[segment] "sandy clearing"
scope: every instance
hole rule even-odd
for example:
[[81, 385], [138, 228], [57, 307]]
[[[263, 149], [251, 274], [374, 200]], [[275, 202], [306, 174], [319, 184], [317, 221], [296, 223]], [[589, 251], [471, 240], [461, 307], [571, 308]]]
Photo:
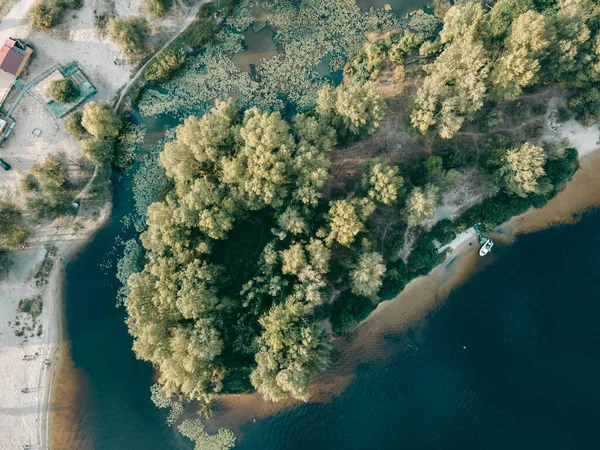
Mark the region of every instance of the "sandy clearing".
[[559, 134], [560, 138], [565, 138], [569, 140], [572, 146], [578, 150], [579, 156], [581, 158], [589, 154], [600, 147], [600, 128], [596, 125], [589, 127], [584, 127], [574, 120], [572, 120], [562, 125], [559, 129]]

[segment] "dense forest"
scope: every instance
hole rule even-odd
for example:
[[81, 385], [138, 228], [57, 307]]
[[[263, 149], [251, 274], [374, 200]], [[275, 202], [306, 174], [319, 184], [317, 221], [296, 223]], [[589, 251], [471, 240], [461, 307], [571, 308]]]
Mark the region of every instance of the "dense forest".
[[[344, 81], [337, 87], [325, 86], [318, 91], [315, 108], [298, 115], [253, 108], [244, 110], [231, 101], [219, 101], [203, 117], [189, 116], [165, 144], [158, 159], [165, 172], [169, 188], [148, 208], [140, 245], [132, 240], [119, 267], [119, 277], [127, 283], [124, 291], [127, 320], [137, 357], [151, 362], [159, 373], [158, 383], [164, 395], [208, 404], [215, 395], [256, 389], [267, 399], [276, 401], [289, 396], [303, 400], [309, 399], [311, 376], [331, 365], [331, 335], [350, 334], [381, 300], [394, 298], [411, 279], [427, 273], [446, 256], [437, 250], [475, 222], [488, 230], [532, 206], [540, 207], [560, 189], [576, 169], [577, 153], [564, 142], [542, 142], [538, 133], [525, 140], [506, 133], [489, 134], [479, 153], [457, 144], [452, 138], [464, 127], [481, 119], [478, 113], [486, 107], [517, 99], [532, 87], [559, 83], [568, 100], [569, 111], [585, 125], [598, 121], [598, 84], [600, 77], [600, 7], [589, 0], [501, 0], [490, 7], [468, 0], [418, 16], [409, 29], [380, 32], [346, 65]], [[404, 81], [410, 69], [412, 88], [407, 90], [407, 127], [414, 136], [436, 132], [448, 143], [413, 165], [395, 165], [380, 157], [365, 161], [360, 179], [342, 190], [332, 181], [331, 154], [376, 133], [390, 110], [377, 82], [384, 72]], [[444, 192], [452, 188], [459, 171], [474, 166], [486, 176], [486, 198], [453, 220], [431, 221]], [[408, 256], [399, 257], [407, 227], [418, 231]], [[390, 225], [381, 230], [382, 219], [391, 217]]]

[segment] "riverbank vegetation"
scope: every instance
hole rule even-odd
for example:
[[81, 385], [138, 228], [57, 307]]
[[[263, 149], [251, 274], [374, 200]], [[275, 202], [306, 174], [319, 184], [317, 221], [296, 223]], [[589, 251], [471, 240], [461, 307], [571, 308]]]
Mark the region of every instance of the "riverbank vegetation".
[[[143, 91], [138, 107], [143, 115], [167, 114], [187, 118], [139, 165], [134, 190], [141, 240], [129, 243], [119, 270], [136, 357], [149, 361], [157, 368], [159, 388], [167, 399], [199, 400], [206, 407], [215, 395], [256, 389], [273, 402], [289, 396], [308, 401], [312, 376], [331, 365], [331, 335], [350, 334], [381, 300], [393, 299], [413, 278], [424, 275], [445, 258], [443, 246], [474, 223], [487, 231], [531, 207], [541, 207], [559, 191], [577, 168], [577, 152], [554, 136], [548, 124], [571, 113], [587, 124], [598, 120], [596, 83], [600, 80], [599, 26], [596, 6], [583, 0], [565, 1], [543, 6], [523, 0], [500, 0], [489, 11], [476, 2], [461, 2], [437, 14], [423, 12], [400, 19], [386, 11], [361, 12], [353, 2], [303, 1], [300, 5], [285, 1], [259, 4], [244, 0], [216, 30], [204, 51], [182, 63], [176, 58], [155, 69], [162, 88]], [[242, 33], [253, 21], [251, 12], [260, 6], [260, 17], [275, 29], [280, 55], [261, 61], [250, 74], [240, 71], [230, 57], [244, 49]], [[450, 202], [466, 184], [478, 192]], [[325, 59], [330, 72], [324, 77], [314, 69]], [[344, 79], [335, 88], [335, 71]]]

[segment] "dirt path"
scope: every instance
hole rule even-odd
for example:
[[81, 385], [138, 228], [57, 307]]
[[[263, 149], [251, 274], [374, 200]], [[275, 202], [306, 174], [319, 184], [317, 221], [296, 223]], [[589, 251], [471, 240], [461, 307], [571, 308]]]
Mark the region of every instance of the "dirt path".
[[200, 8], [205, 3], [207, 3], [212, 0], [202, 0], [192, 8], [184, 22], [183, 27], [170, 39], [132, 76], [128, 82], [122, 89], [119, 98], [116, 103], [115, 110], [118, 110], [126, 94], [131, 86], [140, 76], [148, 65], [177, 38], [193, 23]]
[[27, 25], [27, 14], [30, 8], [32, 7], [36, 0], [20, 0], [15, 2], [13, 6], [0, 23], [0, 42], [2, 43], [10, 37], [21, 38], [20, 31], [23, 27]]

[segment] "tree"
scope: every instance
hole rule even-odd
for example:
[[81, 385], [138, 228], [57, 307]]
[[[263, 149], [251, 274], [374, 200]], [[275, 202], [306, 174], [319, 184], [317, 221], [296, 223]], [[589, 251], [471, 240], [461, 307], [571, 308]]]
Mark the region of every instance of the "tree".
[[362, 180], [363, 188], [368, 191], [367, 195], [372, 199], [387, 205], [393, 204], [397, 200], [399, 192], [404, 184], [404, 180], [398, 173], [398, 168], [390, 166], [382, 162], [378, 162], [373, 164], [368, 164]]
[[338, 200], [330, 203], [330, 208], [328, 217], [330, 228], [330, 232], [326, 240], [328, 245], [335, 241], [342, 245], [349, 247], [354, 241], [357, 235], [364, 230], [363, 221], [373, 212], [373, 205], [369, 203], [366, 199], [360, 200], [353, 199], [351, 200]]
[[[244, 168], [239, 166], [240, 172], [228, 170], [225, 158], [219, 159], [230, 152], [234, 146], [234, 127], [238, 121], [238, 112], [231, 100], [227, 102], [217, 101], [212, 110], [200, 118], [193, 116], [187, 118], [176, 130], [176, 139], [166, 143], [159, 159], [161, 164], [165, 168], [167, 176], [175, 182], [177, 194], [183, 197], [189, 190], [195, 177], [202, 176], [214, 176], [217, 171], [221, 182], [235, 184], [239, 183]], [[216, 169], [219, 164], [221, 169], [220, 173]]]
[[296, 298], [290, 297], [284, 303], [273, 306], [267, 314], [261, 317], [259, 321], [264, 330], [259, 340], [260, 350], [256, 355], [257, 366], [251, 374], [251, 383], [267, 400], [277, 401], [289, 396], [302, 400], [307, 401], [310, 394], [310, 381], [313, 371], [323, 370], [329, 366], [331, 347], [326, 336], [317, 323], [307, 320], [305, 306]]
[[480, 2], [471, 0], [467, 0], [462, 2], [458, 2], [448, 10], [443, 19], [444, 25], [440, 35], [440, 39], [442, 43], [446, 43], [464, 40], [478, 40], [481, 28], [482, 30], [485, 19], [485, 15]]
[[278, 220], [278, 222], [282, 229], [294, 235], [299, 235], [304, 233], [308, 231], [308, 227], [305, 220], [297, 209], [292, 207], [288, 207], [281, 215]]
[[146, 79], [151, 82], [163, 81], [169, 78], [179, 69], [183, 66], [186, 58], [185, 53], [178, 51], [166, 50], [156, 56], [146, 71]]
[[158, 18], [164, 17], [169, 9], [171, 8], [172, 4], [172, 0], [144, 0], [144, 6], [147, 11], [151, 14]]
[[240, 162], [246, 169], [240, 185], [248, 197], [249, 205], [252, 209], [268, 205], [275, 207], [281, 206], [288, 192], [289, 176], [295, 144], [288, 125], [281, 117], [279, 113], [262, 113], [255, 108], [246, 111], [243, 124], [240, 130], [240, 136], [244, 143], [239, 155]]
[[321, 116], [330, 118], [337, 127], [354, 136], [361, 136], [373, 134], [379, 127], [388, 110], [387, 104], [378, 90], [378, 86], [375, 82], [357, 83], [352, 82], [340, 85], [334, 90], [330, 87], [326, 87], [319, 91], [317, 102], [317, 111]]
[[22, 215], [13, 204], [5, 201], [0, 201], [0, 246], [13, 250], [18, 248], [25, 242], [27, 235], [25, 228], [19, 225]]
[[418, 187], [413, 189], [409, 195], [406, 203], [405, 212], [408, 225], [415, 226], [422, 222], [424, 219], [433, 217], [438, 202], [439, 192], [438, 188], [430, 184], [423, 190]]
[[352, 293], [367, 297], [375, 297], [382, 284], [382, 279], [386, 271], [386, 267], [380, 254], [372, 251], [364, 251], [359, 257], [358, 261], [351, 271], [350, 275], [352, 282]]
[[325, 274], [329, 271], [329, 264], [331, 257], [331, 251], [327, 247], [322, 240], [313, 238], [310, 242], [306, 247], [307, 250], [310, 256], [309, 260], [312, 267], [320, 273]]
[[109, 137], [118, 137], [121, 122], [112, 108], [107, 102], [95, 103], [97, 102], [88, 102], [84, 108], [81, 123], [86, 130], [97, 139], [101, 139]]
[[503, 180], [507, 190], [521, 197], [525, 197], [531, 193], [542, 194], [548, 192], [552, 187], [547, 180], [544, 180], [545, 172], [544, 167], [547, 157], [546, 153], [542, 147], [533, 145], [529, 143], [525, 143], [521, 147], [514, 149], [508, 151], [504, 157], [504, 163], [499, 172]]
[[118, 18], [109, 18], [107, 25], [107, 31], [108, 37], [120, 47], [121, 51], [129, 57], [140, 57], [144, 51], [144, 41], [149, 32], [149, 27], [147, 22], [144, 18], [132, 16], [129, 16], [122, 19]]
[[302, 245], [298, 243], [292, 245], [287, 249], [283, 250], [281, 253], [283, 264], [282, 273], [287, 274], [291, 274], [298, 275], [307, 265], [306, 255]]
[[551, 46], [543, 57], [545, 79], [551, 81], [555, 80], [579, 88], [588, 88], [600, 80], [600, 42], [598, 22], [598, 16], [600, 9], [596, 3], [589, 0], [563, 0], [558, 2], [558, 11], [549, 20], [555, 37]]
[[424, 67], [427, 75], [415, 98], [415, 107], [411, 114], [411, 124], [423, 134], [433, 125], [439, 123], [439, 133], [442, 138], [449, 139], [460, 129], [466, 117], [470, 117], [482, 107], [486, 92], [486, 82], [489, 72], [489, 60], [482, 43], [475, 40], [468, 32], [464, 37], [447, 45], [442, 53], [436, 58], [435, 62]]
[[107, 167], [111, 166], [114, 160], [114, 142], [109, 139], [86, 139], [81, 142], [80, 147], [81, 152], [84, 156], [95, 164], [100, 166]]
[[55, 101], [61, 103], [68, 103], [72, 101], [77, 97], [79, 93], [77, 88], [74, 84], [72, 80], [68, 78], [63, 78], [58, 80], [53, 80], [50, 84], [47, 89], [48, 95]]
[[533, 5], [532, 0], [501, 0], [495, 3], [488, 16], [487, 24], [485, 26], [485, 32], [493, 42], [500, 43], [504, 41], [515, 19], [522, 14], [532, 9]]
[[68, 132], [76, 138], [80, 139], [85, 136], [87, 132], [81, 123], [83, 115], [81, 112], [77, 111], [67, 117], [64, 124], [66, 131]]
[[517, 98], [522, 92], [522, 88], [534, 84], [538, 79], [538, 72], [541, 66], [540, 59], [553, 42], [553, 32], [548, 25], [548, 18], [534, 11], [528, 11], [523, 14], [519, 15], [513, 24], [507, 42], [507, 52], [500, 57], [496, 64], [491, 79], [493, 86], [492, 94], [493, 98], [508, 100]]
[[58, 21], [60, 12], [61, 11], [42, 1], [37, 1], [28, 12], [28, 17], [33, 27], [43, 30], [51, 29]]

